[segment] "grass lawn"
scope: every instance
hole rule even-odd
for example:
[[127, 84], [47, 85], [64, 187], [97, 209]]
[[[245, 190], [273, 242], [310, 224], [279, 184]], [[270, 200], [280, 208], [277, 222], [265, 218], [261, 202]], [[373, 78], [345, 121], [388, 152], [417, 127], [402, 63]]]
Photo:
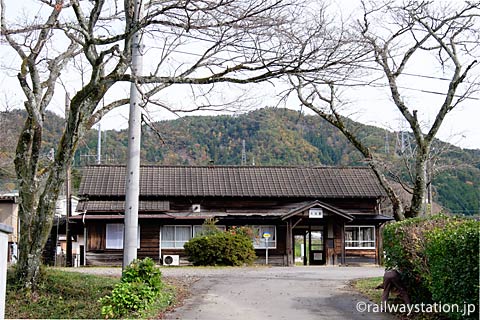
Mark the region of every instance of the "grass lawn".
[[[21, 291], [15, 290], [11, 283], [13, 272], [9, 272], [9, 281], [7, 283], [7, 292], [5, 318], [12, 318], [17, 319], [21, 318], [64, 319], [89, 319], [102, 318], [101, 311], [101, 306], [98, 300], [106, 295], [110, 294], [115, 284], [121, 280], [117, 277], [97, 276], [59, 270], [52, 268], [47, 268], [39, 289], [36, 295], [27, 295]], [[151, 316], [161, 313], [167, 306], [161, 303], [154, 306], [154, 310], [150, 310], [147, 315]], [[143, 317], [147, 314], [142, 315], [131, 315], [131, 317]], [[169, 287], [170, 292], [173, 289]]]
[[383, 277], [376, 277], [372, 278], [367, 278], [355, 280], [352, 282], [352, 286], [358, 291], [367, 297], [373, 302], [377, 304], [381, 304], [381, 298], [383, 289], [374, 289], [378, 286], [383, 283]]

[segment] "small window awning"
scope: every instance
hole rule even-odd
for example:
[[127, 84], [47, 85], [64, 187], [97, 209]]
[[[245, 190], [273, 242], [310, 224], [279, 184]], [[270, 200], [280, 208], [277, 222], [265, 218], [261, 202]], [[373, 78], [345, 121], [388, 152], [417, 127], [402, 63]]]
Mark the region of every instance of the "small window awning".
[[286, 220], [294, 216], [301, 214], [307, 210], [314, 208], [321, 208], [328, 212], [332, 213], [343, 218], [348, 222], [352, 221], [356, 218], [354, 216], [340, 209], [328, 204], [322, 202], [317, 200], [313, 201], [304, 203], [298, 207], [291, 210], [286, 214], [282, 216], [282, 220]]

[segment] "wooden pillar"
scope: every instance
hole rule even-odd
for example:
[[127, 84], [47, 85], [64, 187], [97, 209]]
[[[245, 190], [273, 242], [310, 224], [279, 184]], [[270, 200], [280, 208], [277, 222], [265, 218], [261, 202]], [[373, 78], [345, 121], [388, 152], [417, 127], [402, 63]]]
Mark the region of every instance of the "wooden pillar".
[[380, 264], [380, 256], [379, 258], [380, 250], [380, 245], [379, 247], [380, 241], [379, 237], [380, 239], [379, 225], [376, 225], [375, 228], [375, 264]]
[[341, 238], [341, 264], [344, 265], [345, 265], [345, 222], [343, 222], [340, 224], [341, 232], [340, 230]]
[[292, 247], [293, 241], [292, 231], [291, 222], [290, 220], [287, 220], [286, 241], [287, 266], [292, 266], [294, 260]]
[[303, 237], [303, 258], [304, 256], [303, 262], [304, 266], [307, 266], [308, 259], [307, 254], [307, 246], [306, 237], [306, 233], [304, 230]]
[[86, 266], [87, 266], [87, 257], [88, 239], [88, 232], [86, 224], [84, 223], [83, 227], [84, 229], [84, 258], [83, 265]]

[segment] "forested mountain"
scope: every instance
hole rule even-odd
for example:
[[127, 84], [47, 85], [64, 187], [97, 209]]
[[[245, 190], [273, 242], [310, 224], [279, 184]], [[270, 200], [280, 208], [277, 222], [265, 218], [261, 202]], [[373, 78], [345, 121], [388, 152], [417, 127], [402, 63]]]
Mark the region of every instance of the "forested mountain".
[[[192, 116], [153, 124], [154, 129], [147, 126], [143, 127], [142, 153], [143, 163], [170, 164], [192, 164], [241, 165], [243, 144], [245, 140], [246, 165], [363, 165], [362, 157], [335, 128], [316, 116], [305, 115], [299, 112], [286, 109], [266, 108], [235, 116], [226, 115], [218, 116]], [[466, 150], [436, 140], [434, 149], [437, 154], [432, 161], [434, 199], [445, 207], [451, 213], [478, 214], [480, 198], [480, 150]], [[405, 168], [405, 157], [415, 147], [410, 134], [402, 133], [388, 132], [379, 128], [353, 122], [349, 124], [355, 126], [363, 141], [375, 149], [378, 155], [384, 160], [392, 178], [408, 179], [408, 172]], [[3, 183], [0, 189], [12, 188], [14, 181], [12, 177], [12, 162], [18, 130], [21, 126], [24, 114], [21, 110], [0, 114], [0, 133], [2, 137], [0, 144], [0, 177]], [[102, 133], [102, 163], [126, 163], [127, 130], [116, 131], [110, 130]], [[91, 130], [79, 146], [74, 162], [77, 168], [96, 161], [97, 141], [97, 130]], [[48, 114], [43, 155], [47, 159], [60, 134], [64, 120], [53, 114]], [[403, 147], [399, 144], [403, 140]]]

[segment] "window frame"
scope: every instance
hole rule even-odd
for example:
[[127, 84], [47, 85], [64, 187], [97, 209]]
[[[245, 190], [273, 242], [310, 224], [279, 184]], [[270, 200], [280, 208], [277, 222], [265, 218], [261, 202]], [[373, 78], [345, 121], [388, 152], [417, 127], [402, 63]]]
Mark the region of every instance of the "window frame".
[[[124, 223], [120, 223], [116, 222], [117, 223], [106, 223], [105, 228], [105, 249], [118, 250], [123, 250], [124, 248], [124, 227], [125, 229]], [[121, 226], [121, 228], [120, 235], [121, 233], [120, 241], [121, 245], [119, 246], [108, 246], [108, 243], [109, 225], [114, 225]], [[140, 223], [138, 223], [137, 228], [137, 249], [141, 248], [140, 247], [140, 242], [141, 234]]]
[[[253, 235], [252, 242], [255, 250], [264, 250], [267, 248], [265, 245], [265, 241], [263, 237], [262, 236], [264, 232], [263, 230], [262, 232], [262, 227], [269, 227], [269, 228], [273, 227], [274, 231], [274, 233], [273, 237], [268, 240], [269, 245], [268, 249], [277, 249], [277, 226], [275, 225], [249, 225], [248, 227], [252, 228], [252, 230], [255, 230], [255, 228], [259, 228], [260, 229], [259, 242], [261, 245], [256, 245], [257, 241], [256, 242], [257, 238], [254, 233]], [[273, 247], [269, 244], [273, 243]]]
[[[192, 238], [194, 238], [198, 235], [196, 235], [199, 231], [195, 230], [203, 227], [203, 225], [192, 225]], [[223, 232], [226, 231], [226, 226], [224, 225], [215, 225], [218, 230]], [[201, 233], [201, 230], [200, 231]]]
[[[359, 250], [370, 249], [376, 249], [376, 227], [373, 225], [345, 225], [344, 232], [344, 241], [345, 249]], [[369, 240], [347, 240], [346, 238], [347, 228], [357, 228], [359, 234], [360, 236], [360, 232], [361, 228], [373, 228], [373, 239]], [[352, 243], [356, 243], [359, 245], [362, 243], [372, 243], [373, 241], [373, 246], [349, 246], [348, 247], [347, 242]]]
[[[171, 249], [184, 250], [184, 249], [183, 245], [187, 242], [193, 238], [193, 225], [163, 225], [161, 226], [160, 243], [160, 247], [163, 249]], [[178, 247], [176, 246], [177, 242], [181, 242], [176, 240], [177, 227], [186, 227], [190, 228], [190, 232], [189, 233], [190, 237], [187, 241], [183, 242], [182, 246]], [[173, 248], [172, 246], [166, 246], [164, 245], [162, 237], [163, 237], [164, 227], [174, 227], [174, 240], [167, 240], [170, 242], [174, 241], [173, 242], [174, 244]]]

